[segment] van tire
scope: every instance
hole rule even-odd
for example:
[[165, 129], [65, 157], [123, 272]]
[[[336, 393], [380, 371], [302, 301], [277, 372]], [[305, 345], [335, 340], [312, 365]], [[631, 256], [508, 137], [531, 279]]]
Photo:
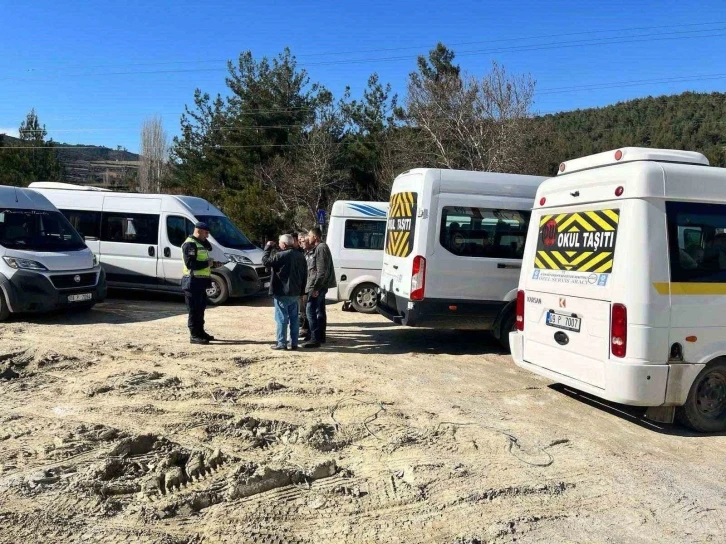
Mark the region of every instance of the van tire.
[[709, 433], [726, 431], [726, 360], [719, 359], [706, 366], [697, 376], [691, 387], [685, 404], [677, 409], [676, 416], [680, 423], [699, 432]]
[[516, 329], [516, 311], [510, 311], [502, 318], [499, 333], [499, 342], [502, 347], [507, 353], [511, 353], [511, 350], [509, 334]]
[[10, 311], [3, 292], [0, 288], [0, 321], [4, 321], [8, 319], [10, 315]]
[[226, 281], [223, 277], [213, 274], [211, 278], [212, 285], [207, 290], [207, 300], [210, 305], [223, 305], [229, 298], [229, 290]]
[[351, 295], [350, 302], [352, 306], [357, 312], [365, 314], [372, 314], [376, 313], [378, 298], [376, 285], [371, 283], [362, 283], [354, 289]]

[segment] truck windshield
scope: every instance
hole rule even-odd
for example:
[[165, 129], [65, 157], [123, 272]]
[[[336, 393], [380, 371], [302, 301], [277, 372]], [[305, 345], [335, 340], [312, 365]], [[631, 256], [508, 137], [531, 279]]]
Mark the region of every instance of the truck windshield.
[[221, 245], [226, 248], [245, 250], [251, 250], [256, 248], [237, 227], [225, 216], [196, 216], [199, 221], [207, 223], [210, 229], [210, 233], [215, 240]]
[[55, 252], [56, 251], [78, 251], [86, 248], [84, 241], [62, 214], [56, 211], [17, 209], [0, 209], [0, 245], [8, 249]]

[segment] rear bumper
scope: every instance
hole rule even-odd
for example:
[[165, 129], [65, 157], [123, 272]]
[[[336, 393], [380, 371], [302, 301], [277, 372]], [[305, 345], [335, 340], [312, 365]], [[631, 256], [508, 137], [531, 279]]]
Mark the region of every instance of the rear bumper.
[[[95, 284], [83, 287], [60, 289], [55, 287], [46, 274], [25, 270], [17, 270], [10, 279], [0, 276], [0, 286], [12, 313], [27, 313], [46, 312], [61, 309], [92, 305], [105, 299], [107, 290], [105, 272], [100, 267], [95, 270], [96, 276]], [[69, 295], [91, 294], [91, 300], [80, 302], [69, 302]], [[81, 273], [87, 273], [91, 271], [82, 271]]]
[[[604, 387], [600, 388], [538, 365], [525, 361], [523, 357], [524, 347], [524, 335], [518, 332], [511, 332], [510, 337], [511, 354], [516, 365], [534, 373], [593, 395], [617, 403], [638, 406], [661, 406], [666, 404], [666, 392], [668, 386], [670, 365], [666, 364], [624, 363], [610, 360], [605, 363], [605, 370]], [[676, 404], [672, 401], [667, 404]]]
[[492, 301], [470, 301], [435, 299], [428, 299], [421, 301], [413, 302], [389, 292], [379, 291], [379, 299], [377, 307], [377, 312], [397, 324], [415, 327], [480, 330], [491, 330], [502, 311], [506, 306], [506, 302]]

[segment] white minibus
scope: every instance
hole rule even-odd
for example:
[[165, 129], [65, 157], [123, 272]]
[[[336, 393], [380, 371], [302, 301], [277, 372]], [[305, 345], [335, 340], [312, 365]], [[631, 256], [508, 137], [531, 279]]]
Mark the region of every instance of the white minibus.
[[206, 222], [210, 228], [210, 242], [213, 246], [212, 257], [226, 265], [212, 270], [212, 283], [207, 293], [209, 302], [222, 305], [228, 298], [252, 295], [269, 286], [269, 274], [261, 263], [262, 251], [253, 245], [222, 212], [204, 199], [188, 196], [124, 193], [94, 190], [86, 187], [58, 183], [40, 182], [31, 184], [32, 188], [47, 197], [85, 238], [87, 244], [98, 257], [106, 272], [109, 286], [126, 289], [180, 292], [183, 266], [180, 246], [192, 232], [197, 221]]
[[11, 313], [41, 312], [59, 309], [90, 309], [95, 303], [103, 300], [106, 295], [105, 275], [94, 255], [63, 215], [43, 196], [32, 190], [13, 187], [0, 186], [0, 321], [7, 319]]
[[488, 330], [508, 349], [509, 332], [514, 326], [517, 285], [530, 213], [537, 188], [545, 177], [437, 169], [414, 169], [402, 174], [395, 179], [392, 189], [388, 216], [378, 311], [390, 320], [403, 325], [438, 328]]
[[375, 313], [377, 303], [381, 272], [388, 206], [388, 202], [337, 201], [333, 205], [326, 236], [326, 242], [331, 251], [335, 267], [337, 287], [328, 291], [327, 300], [337, 302], [345, 302], [357, 311], [364, 313]]
[[561, 163], [558, 176], [541, 184], [535, 201], [517, 297], [517, 331], [511, 334], [512, 355], [517, 365], [558, 382], [617, 403], [649, 407], [645, 415], [659, 422], [672, 422], [674, 418], [701, 432], [726, 430], [726, 168], [713, 168], [701, 153], [670, 150], [625, 148]]

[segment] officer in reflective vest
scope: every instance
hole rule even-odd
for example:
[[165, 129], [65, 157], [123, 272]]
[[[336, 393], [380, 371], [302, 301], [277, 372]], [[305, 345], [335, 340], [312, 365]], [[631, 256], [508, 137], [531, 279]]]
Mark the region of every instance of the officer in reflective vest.
[[207, 290], [211, 284], [211, 268], [221, 266], [210, 257], [211, 245], [207, 239], [209, 235], [209, 228], [206, 223], [197, 222], [193, 235], [188, 237], [182, 246], [183, 266], [182, 288], [185, 295], [185, 300], [188, 310], [188, 325], [190, 332], [190, 340], [192, 344], [207, 344], [215, 338], [204, 331], [204, 318], [207, 302]]

